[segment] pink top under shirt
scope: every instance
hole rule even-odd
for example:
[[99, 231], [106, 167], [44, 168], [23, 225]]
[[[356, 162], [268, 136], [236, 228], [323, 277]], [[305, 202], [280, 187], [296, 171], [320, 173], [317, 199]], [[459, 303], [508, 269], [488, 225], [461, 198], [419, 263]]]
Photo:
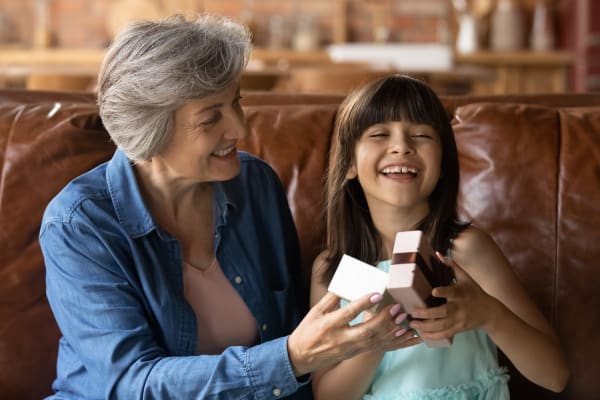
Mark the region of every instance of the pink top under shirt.
[[193, 309], [196, 316], [198, 337], [197, 339], [196, 354], [220, 354], [228, 347], [233, 345], [252, 346], [258, 342], [259, 335], [256, 321], [245, 303], [223, 273], [216, 258], [206, 270], [197, 269], [184, 261], [183, 266], [184, 296]]

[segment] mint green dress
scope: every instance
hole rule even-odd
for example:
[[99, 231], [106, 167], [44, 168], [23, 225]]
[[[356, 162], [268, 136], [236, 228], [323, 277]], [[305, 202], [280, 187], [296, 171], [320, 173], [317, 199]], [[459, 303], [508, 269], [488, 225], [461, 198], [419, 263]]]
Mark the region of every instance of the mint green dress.
[[[423, 343], [407, 348], [387, 352], [380, 363], [373, 381], [363, 399], [368, 400], [427, 400], [431, 399], [474, 400], [499, 400], [510, 399], [507, 382], [509, 378], [506, 369], [498, 366], [497, 349], [495, 345], [485, 333], [479, 330], [471, 330], [455, 335], [452, 346], [445, 348], [429, 348]], [[390, 264], [390, 260], [379, 262], [377, 268], [388, 272]], [[353, 323], [362, 321], [361, 314]]]

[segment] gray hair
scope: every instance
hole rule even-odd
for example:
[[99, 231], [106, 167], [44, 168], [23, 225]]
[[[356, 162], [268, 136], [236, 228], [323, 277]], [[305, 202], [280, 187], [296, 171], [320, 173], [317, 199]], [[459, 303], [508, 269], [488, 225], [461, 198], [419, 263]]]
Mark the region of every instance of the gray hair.
[[251, 37], [247, 28], [226, 18], [212, 15], [198, 15], [193, 20], [178, 14], [160, 21], [139, 21], [129, 24], [115, 37], [104, 58], [98, 78], [97, 99], [101, 119], [115, 144], [124, 151], [129, 158], [134, 161], [147, 160], [157, 153], [168, 140], [172, 129], [174, 111], [187, 101], [211, 96], [225, 89], [239, 79], [249, 59], [251, 48]]

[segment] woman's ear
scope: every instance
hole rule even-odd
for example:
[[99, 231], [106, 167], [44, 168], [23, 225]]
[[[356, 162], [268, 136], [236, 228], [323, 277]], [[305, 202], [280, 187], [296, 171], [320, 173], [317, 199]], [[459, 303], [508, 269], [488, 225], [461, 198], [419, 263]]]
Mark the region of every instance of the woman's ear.
[[346, 174], [346, 179], [350, 180], [353, 179], [357, 177], [356, 167], [355, 167], [354, 163], [353, 163], [348, 170]]

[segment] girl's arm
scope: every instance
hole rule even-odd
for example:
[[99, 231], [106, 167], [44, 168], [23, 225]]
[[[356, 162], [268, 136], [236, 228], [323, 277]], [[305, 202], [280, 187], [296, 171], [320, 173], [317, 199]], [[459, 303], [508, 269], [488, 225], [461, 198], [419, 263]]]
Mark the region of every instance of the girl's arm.
[[530, 298], [498, 246], [488, 234], [474, 227], [470, 227], [453, 242], [452, 262], [446, 261], [453, 266], [457, 279], [457, 285], [433, 289], [433, 294], [438, 297], [446, 297], [448, 301], [445, 305], [432, 309], [418, 311], [412, 315], [419, 318], [438, 318], [430, 321], [412, 321], [411, 327], [418, 329], [428, 338], [448, 337], [462, 331], [475, 328], [483, 329], [523, 375], [531, 381], [543, 387], [558, 392], [563, 390], [568, 379], [569, 371], [566, 360], [551, 326]]
[[[337, 364], [332, 367], [313, 372], [312, 385], [315, 399], [360, 399], [367, 392], [379, 364], [384, 354], [387, 349], [375, 349], [359, 354]], [[313, 265], [312, 272], [310, 298], [311, 308], [327, 293], [327, 288], [322, 282], [321, 276], [325, 268], [325, 254], [321, 253], [316, 259]], [[412, 332], [406, 332], [399, 337], [398, 343], [402, 343], [401, 348], [421, 342], [421, 338], [412, 338]], [[406, 315], [398, 315], [397, 322], [403, 319]], [[380, 312], [389, 312], [391, 307], [389, 306]]]

